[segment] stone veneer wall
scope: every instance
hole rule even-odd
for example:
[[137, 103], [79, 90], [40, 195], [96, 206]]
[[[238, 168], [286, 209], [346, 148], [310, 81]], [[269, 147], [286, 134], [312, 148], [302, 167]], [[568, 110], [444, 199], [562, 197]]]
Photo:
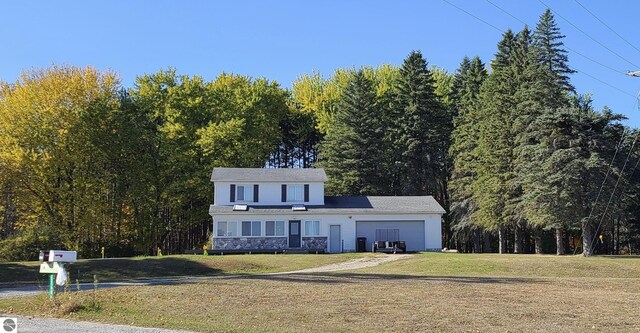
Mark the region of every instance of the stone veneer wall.
[[222, 249], [231, 250], [256, 249], [288, 249], [288, 237], [256, 237], [248, 238], [239, 237], [237, 238], [214, 238], [214, 249], [218, 250]]
[[326, 249], [327, 247], [327, 237], [302, 237], [302, 248], [305, 249]]

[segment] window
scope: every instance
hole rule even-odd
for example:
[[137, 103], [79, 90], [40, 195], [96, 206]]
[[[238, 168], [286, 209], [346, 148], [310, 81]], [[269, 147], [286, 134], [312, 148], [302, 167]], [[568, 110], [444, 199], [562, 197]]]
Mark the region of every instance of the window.
[[305, 236], [319, 236], [320, 234], [320, 230], [319, 221], [305, 221]]
[[251, 202], [253, 201], [253, 186], [251, 185], [237, 185], [236, 188], [236, 201], [240, 201]]
[[303, 202], [304, 200], [304, 185], [300, 184], [296, 184], [292, 185], [287, 185], [287, 201], [290, 202]]
[[217, 232], [217, 236], [222, 237], [235, 237], [238, 235], [237, 232], [237, 222], [233, 222], [221, 221], [217, 223], [218, 227]]
[[265, 235], [268, 236], [284, 236], [285, 234], [285, 222], [283, 221], [266, 221], [265, 224], [266, 231]]
[[242, 236], [261, 236], [261, 222], [259, 221], [242, 221]]

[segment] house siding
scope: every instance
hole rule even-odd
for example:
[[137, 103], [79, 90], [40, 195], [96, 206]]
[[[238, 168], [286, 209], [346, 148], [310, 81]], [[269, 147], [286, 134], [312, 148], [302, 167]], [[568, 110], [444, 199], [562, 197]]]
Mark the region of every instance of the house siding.
[[[228, 215], [217, 215], [213, 216], [214, 226], [214, 231], [217, 231], [217, 221], [262, 221], [263, 229], [262, 235], [264, 235], [264, 221], [280, 221], [301, 220], [302, 247], [305, 247], [305, 239], [323, 239], [323, 244], [319, 241], [312, 245], [305, 248], [324, 248], [329, 253], [330, 234], [330, 225], [341, 225], [341, 240], [344, 252], [354, 252], [356, 248], [356, 221], [380, 221], [391, 222], [396, 221], [419, 220], [424, 221], [424, 242], [425, 248], [419, 250], [436, 251], [441, 250], [441, 214], [399, 214], [321, 215], [299, 215], [295, 214], [287, 215], [230, 214]], [[278, 243], [280, 247], [263, 247], [270, 249], [281, 249], [288, 248], [288, 227], [285, 227], [285, 236], [269, 237], [219, 237], [214, 233], [212, 241], [213, 249], [231, 248], [236, 245], [243, 249], [249, 249], [248, 244], [253, 244], [261, 246], [272, 246], [272, 244], [266, 244], [266, 239], [279, 238], [287, 244]], [[305, 236], [306, 232], [304, 221], [319, 221], [319, 236]], [[368, 239], [367, 242], [373, 241]]]
[[214, 188], [214, 205], [220, 206], [233, 205], [237, 200], [231, 201], [231, 199], [235, 199], [235, 195], [231, 195], [231, 189], [239, 185], [259, 185], [257, 194], [258, 202], [249, 202], [249, 204], [258, 206], [267, 205], [279, 205], [288, 204], [282, 202], [282, 184], [290, 185], [293, 184], [308, 185], [308, 202], [298, 202], [308, 205], [324, 205], [324, 184], [321, 182], [289, 182], [283, 181], [281, 182], [216, 182]]

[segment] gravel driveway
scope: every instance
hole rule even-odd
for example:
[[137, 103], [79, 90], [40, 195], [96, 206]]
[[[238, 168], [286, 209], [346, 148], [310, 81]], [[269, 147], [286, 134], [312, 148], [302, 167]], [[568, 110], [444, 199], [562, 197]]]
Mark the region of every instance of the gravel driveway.
[[[145, 328], [123, 325], [117, 325], [89, 322], [74, 321], [54, 318], [36, 318], [18, 317], [18, 332], [22, 333], [29, 332], [39, 332], [74, 333], [86, 332], [97, 333], [105, 332], [122, 333], [148, 333], [152, 332], [165, 333], [176, 333], [188, 331], [167, 330], [155, 328]], [[266, 274], [262, 276], [276, 276], [297, 274], [331, 272], [356, 269], [376, 266], [388, 262], [408, 258], [413, 254], [396, 254], [394, 255], [379, 255], [371, 257], [350, 260], [345, 262], [295, 271]], [[187, 283], [209, 279], [227, 279], [241, 277], [238, 275], [219, 276], [177, 277], [172, 278], [139, 280], [126, 282], [108, 282], [100, 283], [100, 288], [107, 288], [123, 286], [138, 286]], [[27, 296], [47, 292], [41, 286], [24, 286], [26, 287], [0, 289], [0, 299]], [[93, 283], [85, 283], [80, 285], [82, 290], [93, 289]], [[0, 313], [0, 317], [16, 317], [14, 316]]]

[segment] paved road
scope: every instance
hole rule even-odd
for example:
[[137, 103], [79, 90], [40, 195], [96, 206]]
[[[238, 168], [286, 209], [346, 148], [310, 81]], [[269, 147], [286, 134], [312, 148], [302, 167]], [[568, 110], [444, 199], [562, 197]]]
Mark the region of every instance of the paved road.
[[[166, 333], [182, 333], [187, 331], [166, 330], [154, 328], [145, 328], [123, 325], [117, 325], [88, 322], [75, 321], [53, 318], [36, 318], [18, 317], [18, 333], [33, 332], [82, 333], [86, 332], [97, 333], [105, 332], [122, 333], [147, 333], [151, 332]], [[413, 255], [397, 255], [382, 255], [373, 257], [356, 259], [340, 263], [322, 266], [297, 271], [273, 273], [262, 276], [276, 276], [311, 273], [332, 272], [370, 267], [388, 262], [411, 257]], [[138, 280], [123, 282], [101, 282], [98, 288], [107, 288], [127, 286], [167, 285], [189, 283], [211, 279], [225, 279], [241, 277], [240, 275], [226, 275], [220, 276], [179, 277]], [[0, 289], [0, 299], [34, 295], [48, 291], [40, 286], [31, 285], [22, 287]], [[81, 290], [89, 290], [94, 288], [93, 282], [80, 284]], [[15, 317], [13, 316], [0, 313], [0, 317]], [[71, 289], [75, 290], [77, 286], [73, 285]]]
[[42, 332], [69, 333], [84, 333], [88, 332], [93, 333], [161, 333], [184, 333], [189, 331], [168, 330], [155, 328], [146, 328], [123, 325], [116, 325], [91, 322], [71, 321], [72, 320], [49, 318], [37, 318], [17, 317], [17, 333], [38, 333]]

